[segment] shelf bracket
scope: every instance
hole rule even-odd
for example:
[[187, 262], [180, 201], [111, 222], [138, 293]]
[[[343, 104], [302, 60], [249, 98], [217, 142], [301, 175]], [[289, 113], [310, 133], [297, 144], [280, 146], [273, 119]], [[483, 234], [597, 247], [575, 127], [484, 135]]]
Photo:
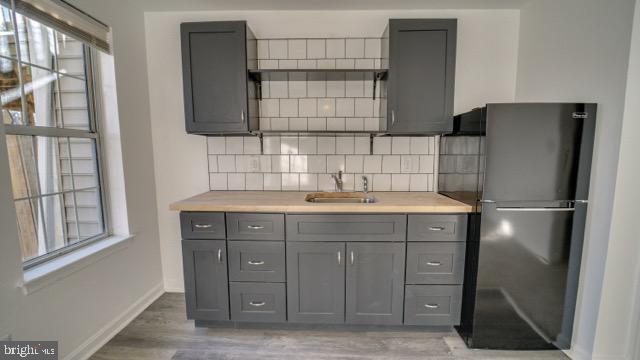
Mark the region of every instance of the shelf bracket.
[[375, 100], [376, 98], [376, 87], [378, 79], [378, 76], [374, 74], [373, 81], [373, 88], [372, 99]]
[[374, 145], [374, 134], [369, 134], [370, 145], [369, 150], [370, 150], [369, 155], [373, 155]]
[[264, 149], [263, 138], [263, 134], [261, 131], [258, 135], [259, 140], [260, 144], [260, 154], [263, 155], [264, 155]]

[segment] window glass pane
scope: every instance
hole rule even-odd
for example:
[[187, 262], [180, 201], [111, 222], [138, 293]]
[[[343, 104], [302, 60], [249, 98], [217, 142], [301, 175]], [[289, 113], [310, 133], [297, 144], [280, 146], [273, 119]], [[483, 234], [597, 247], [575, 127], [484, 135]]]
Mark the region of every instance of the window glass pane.
[[14, 34], [14, 28], [12, 18], [12, 12], [5, 7], [0, 7], [0, 56], [12, 58], [17, 58], [15, 35]]
[[24, 92], [27, 104], [26, 108], [27, 114], [26, 121], [26, 125], [39, 126], [62, 127], [62, 121], [60, 112], [56, 110], [60, 109], [60, 96], [58, 80], [58, 75], [51, 71], [28, 65], [23, 65], [22, 70]]
[[75, 193], [77, 205], [76, 208], [80, 234], [80, 241], [100, 234], [104, 232], [104, 226], [102, 221], [102, 217], [100, 192], [96, 189], [92, 190], [79, 191]]
[[16, 26], [18, 33], [20, 56], [21, 61], [49, 69], [54, 70], [56, 67], [56, 38], [54, 30], [36, 21], [27, 18], [19, 14], [16, 14]]
[[63, 188], [66, 190], [77, 190], [98, 187], [98, 179], [95, 144], [94, 139], [74, 138], [60, 138], [61, 146], [61, 158], [71, 160], [62, 170]]
[[81, 42], [61, 33], [56, 32], [57, 42], [57, 68], [59, 72], [83, 79], [85, 78], [84, 47]]
[[61, 75], [59, 83], [60, 99], [60, 105], [59, 110], [62, 123], [62, 127], [90, 131], [89, 108], [85, 81], [75, 78]]
[[64, 247], [69, 244], [67, 233], [67, 219], [63, 212], [63, 198], [61, 194], [45, 196], [39, 198], [16, 201], [16, 208], [18, 215], [18, 224], [20, 231], [23, 261], [46, 254]]
[[21, 90], [18, 73], [18, 62], [4, 58], [0, 58], [0, 102], [2, 109], [2, 122], [5, 124], [23, 124], [22, 109]]
[[40, 195], [37, 172], [37, 163], [36, 158], [37, 154], [37, 150], [34, 144], [34, 139], [30, 136], [21, 136], [7, 135], [6, 139], [9, 158], [10, 170], [12, 181], [12, 186], [14, 199], [18, 199], [36, 196]]

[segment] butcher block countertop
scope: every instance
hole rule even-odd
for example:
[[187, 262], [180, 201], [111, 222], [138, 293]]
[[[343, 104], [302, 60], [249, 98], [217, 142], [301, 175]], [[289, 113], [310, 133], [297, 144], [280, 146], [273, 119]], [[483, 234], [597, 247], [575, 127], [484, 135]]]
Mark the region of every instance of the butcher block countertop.
[[313, 203], [304, 201], [308, 192], [269, 191], [210, 191], [171, 204], [169, 209], [179, 211], [205, 211], [228, 212], [271, 212], [294, 213], [306, 212], [311, 213], [338, 213], [342, 212], [355, 213], [467, 213], [473, 211], [471, 206], [433, 192], [369, 192], [368, 195], [376, 198], [377, 202], [364, 204], [360, 203]]

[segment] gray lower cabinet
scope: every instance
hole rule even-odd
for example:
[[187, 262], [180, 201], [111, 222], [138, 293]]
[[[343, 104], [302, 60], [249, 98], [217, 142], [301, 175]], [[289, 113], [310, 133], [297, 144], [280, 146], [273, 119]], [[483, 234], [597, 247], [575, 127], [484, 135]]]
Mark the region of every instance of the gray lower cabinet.
[[182, 244], [187, 318], [197, 320], [229, 320], [229, 313], [228, 285], [225, 240], [183, 240]]
[[406, 280], [406, 284], [462, 284], [464, 276], [465, 242], [422, 242], [420, 243], [409, 243], [407, 246], [407, 257]]
[[281, 241], [229, 241], [228, 245], [229, 259], [229, 281], [277, 282], [283, 282], [286, 280], [285, 271], [285, 243]]
[[314, 242], [302, 243], [288, 242], [287, 247], [287, 296], [288, 318], [290, 322], [317, 323], [344, 323], [345, 297], [345, 244], [341, 242]]
[[462, 285], [406, 285], [404, 323], [408, 325], [447, 326], [459, 325], [460, 321], [460, 317], [462, 297]]
[[231, 320], [236, 321], [265, 322], [282, 322], [286, 321], [286, 304], [285, 283], [271, 283], [249, 282], [238, 283], [232, 282], [229, 287], [229, 294], [231, 302]]
[[405, 243], [347, 243], [346, 297], [346, 322], [353, 324], [402, 324], [404, 288], [405, 248]]
[[286, 228], [287, 241], [384, 241], [388, 242], [395, 241], [406, 241], [406, 215], [387, 214], [294, 214], [287, 215]]

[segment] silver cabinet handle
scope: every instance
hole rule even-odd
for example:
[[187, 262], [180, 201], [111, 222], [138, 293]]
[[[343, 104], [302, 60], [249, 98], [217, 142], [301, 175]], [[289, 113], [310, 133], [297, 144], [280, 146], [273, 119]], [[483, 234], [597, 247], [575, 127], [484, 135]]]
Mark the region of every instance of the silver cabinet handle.
[[434, 231], [442, 231], [446, 228], [439, 226], [431, 226], [427, 228], [429, 229], [427, 230]]
[[255, 302], [257, 301], [252, 301], [248, 303], [252, 306], [259, 307], [266, 305], [265, 304], [267, 303], [263, 301], [261, 301]]
[[213, 226], [210, 224], [194, 224], [194, 227], [200, 229], [205, 229], [210, 228]]
[[430, 261], [426, 263], [427, 265], [432, 266], [440, 266], [441, 264], [441, 262], [437, 261]]
[[258, 261], [250, 260], [249, 259], [248, 264], [253, 265], [263, 265], [264, 263], [264, 261]]
[[256, 225], [249, 225], [246, 227], [253, 230], [257, 230], [264, 229], [264, 226]]
[[245, 112], [243, 109], [241, 112], [241, 118], [242, 124], [245, 124]]
[[395, 112], [393, 109], [391, 112], [391, 124], [394, 125], [395, 123]]
[[352, 250], [350, 253], [350, 265], [353, 265], [354, 263], [354, 253]]
[[341, 253], [339, 250], [337, 253], [337, 257], [338, 265], [341, 265]]
[[220, 264], [222, 261], [222, 250], [220, 249], [218, 249], [217, 255], [217, 259]]
[[435, 309], [439, 308], [439, 305], [437, 304], [428, 304], [428, 303], [423, 306], [430, 309]]

